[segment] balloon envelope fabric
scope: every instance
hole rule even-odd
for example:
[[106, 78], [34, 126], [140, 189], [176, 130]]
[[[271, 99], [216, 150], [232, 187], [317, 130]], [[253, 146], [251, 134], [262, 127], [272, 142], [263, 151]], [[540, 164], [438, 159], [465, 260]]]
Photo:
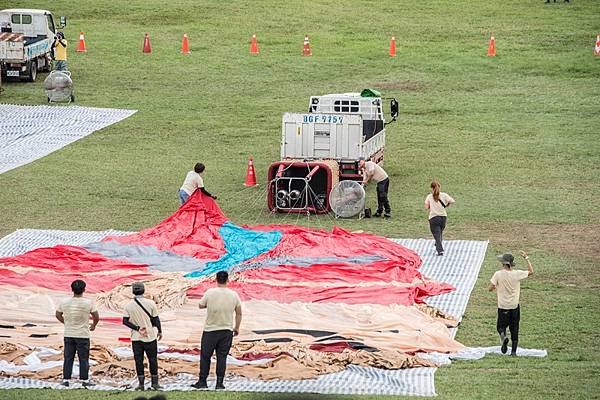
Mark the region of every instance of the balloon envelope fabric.
[[[73, 279], [84, 279], [88, 286], [87, 295], [94, 296], [104, 321], [118, 321], [123, 306], [131, 297], [129, 286], [134, 281], [146, 281], [147, 295], [157, 301], [162, 315], [167, 345], [185, 349], [198, 345], [206, 313], [197, 309], [196, 302], [208, 288], [215, 286], [214, 275], [219, 270], [230, 270], [230, 288], [238, 292], [244, 303], [244, 321], [233, 354], [244, 359], [256, 354], [271, 354], [274, 361], [259, 374], [252, 367], [236, 369], [235, 374], [251, 378], [286, 379], [302, 379], [339, 371], [351, 364], [393, 369], [433, 365], [414, 354], [421, 352], [455, 352], [465, 348], [453, 339], [448, 327], [457, 325], [450, 317], [423, 305], [427, 297], [453, 292], [453, 285], [428, 279], [420, 271], [422, 261], [417, 253], [386, 238], [366, 233], [353, 233], [337, 227], [328, 231], [290, 225], [237, 226], [226, 218], [214, 200], [197, 191], [173, 214], [157, 225], [133, 234], [107, 236], [102, 240], [80, 246], [60, 245], [37, 249], [12, 257], [0, 258], [0, 285], [3, 299], [0, 305], [0, 325], [16, 327], [1, 332], [7, 342], [30, 345], [59, 346], [62, 327], [52, 318], [56, 304], [69, 295], [69, 285]], [[92, 336], [94, 343], [111, 348], [129, 335], [129, 330], [122, 325], [107, 322], [101, 324]], [[115, 370], [98, 365], [98, 375]], [[123, 376], [106, 376], [117, 380]]]

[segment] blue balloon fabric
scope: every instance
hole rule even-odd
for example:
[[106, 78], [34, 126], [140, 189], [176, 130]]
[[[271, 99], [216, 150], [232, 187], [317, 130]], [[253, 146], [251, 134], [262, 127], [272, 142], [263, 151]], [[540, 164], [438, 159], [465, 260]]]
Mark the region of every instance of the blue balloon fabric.
[[242, 228], [230, 222], [226, 222], [220, 227], [219, 232], [224, 242], [227, 253], [218, 260], [207, 263], [203, 270], [194, 271], [184, 276], [189, 277], [202, 277], [214, 274], [219, 271], [224, 270], [228, 270], [232, 267], [239, 264], [252, 259], [272, 249], [279, 243], [283, 236], [283, 233], [279, 231], [256, 231]]

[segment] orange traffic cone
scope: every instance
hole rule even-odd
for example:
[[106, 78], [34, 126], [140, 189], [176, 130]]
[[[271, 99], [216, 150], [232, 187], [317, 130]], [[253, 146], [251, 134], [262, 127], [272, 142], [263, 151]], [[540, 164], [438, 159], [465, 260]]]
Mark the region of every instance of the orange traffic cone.
[[396, 41], [395, 36], [392, 36], [390, 44], [389, 52], [389, 56], [394, 57], [396, 56]]
[[149, 34], [147, 33], [145, 33], [143, 48], [143, 53], [151, 53], [151, 48]]
[[181, 53], [184, 54], [189, 55], [190, 53], [188, 39], [187, 33], [184, 33], [183, 35]]
[[600, 35], [597, 35], [597, 37], [594, 51], [594, 55], [596, 56], [600, 56]]
[[80, 32], [79, 41], [79, 45], [77, 51], [78, 52], [86, 52], [86, 46], [85, 42], [84, 33], [82, 32]]
[[250, 155], [248, 162], [246, 178], [244, 185], [245, 186], [249, 187], [250, 186], [256, 186], [257, 184], [256, 180], [256, 176], [253, 163], [253, 159]]
[[259, 52], [257, 44], [257, 41], [256, 34], [253, 33], [252, 35], [252, 39], [250, 53], [253, 54], [258, 54]]
[[303, 51], [303, 56], [311, 56], [312, 54], [312, 53], [309, 41], [309, 38], [306, 34], [304, 38]]
[[492, 32], [488, 48], [487, 55], [490, 56], [496, 56], [495, 40], [494, 35]]

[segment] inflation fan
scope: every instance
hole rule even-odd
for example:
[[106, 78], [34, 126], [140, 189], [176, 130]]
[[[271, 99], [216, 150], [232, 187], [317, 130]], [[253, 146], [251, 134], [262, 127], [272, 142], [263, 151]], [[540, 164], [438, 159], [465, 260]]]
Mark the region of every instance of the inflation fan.
[[331, 209], [337, 217], [346, 218], [362, 215], [365, 205], [365, 191], [362, 185], [355, 181], [347, 180], [337, 183], [331, 190], [329, 197], [329, 201]]

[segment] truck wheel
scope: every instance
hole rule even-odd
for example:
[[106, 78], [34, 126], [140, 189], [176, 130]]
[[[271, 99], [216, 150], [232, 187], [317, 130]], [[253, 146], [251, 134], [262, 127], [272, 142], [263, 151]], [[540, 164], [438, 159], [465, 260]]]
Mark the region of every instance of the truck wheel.
[[29, 63], [29, 71], [28, 73], [23, 80], [29, 82], [34, 82], [37, 77], [37, 61], [32, 59]]
[[37, 61], [35, 60], [31, 60], [30, 62], [29, 69], [29, 73], [26, 78], [26, 81], [31, 82], [35, 82], [35, 81], [37, 77]]

